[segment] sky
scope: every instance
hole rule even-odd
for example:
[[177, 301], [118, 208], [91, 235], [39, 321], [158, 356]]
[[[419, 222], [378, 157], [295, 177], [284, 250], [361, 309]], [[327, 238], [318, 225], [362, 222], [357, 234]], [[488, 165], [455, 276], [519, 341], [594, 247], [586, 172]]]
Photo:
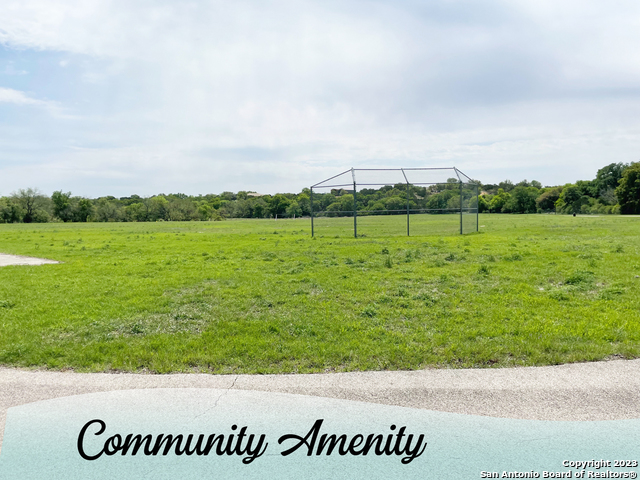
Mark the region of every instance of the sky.
[[611, 163], [640, 161], [640, 5], [639, 1], [545, 0], [393, 0], [250, 1], [2, 0], [0, 7], [0, 196], [25, 188], [37, 188], [47, 195], [58, 189], [89, 198], [166, 193], [202, 194], [244, 190], [262, 193], [295, 192], [350, 168], [455, 167], [484, 183], [528, 179], [551, 185], [593, 179], [598, 169]]

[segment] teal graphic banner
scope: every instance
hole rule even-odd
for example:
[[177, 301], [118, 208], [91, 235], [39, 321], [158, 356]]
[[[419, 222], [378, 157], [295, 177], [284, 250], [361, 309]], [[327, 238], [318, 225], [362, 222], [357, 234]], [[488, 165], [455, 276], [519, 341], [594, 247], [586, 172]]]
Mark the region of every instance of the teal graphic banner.
[[640, 419], [590, 422], [535, 421], [474, 416], [299, 395], [237, 390], [194, 389], [154, 389], [104, 392], [45, 401], [9, 408], [0, 458], [0, 479], [208, 479], [391, 479], [570, 478], [636, 478], [640, 453]]

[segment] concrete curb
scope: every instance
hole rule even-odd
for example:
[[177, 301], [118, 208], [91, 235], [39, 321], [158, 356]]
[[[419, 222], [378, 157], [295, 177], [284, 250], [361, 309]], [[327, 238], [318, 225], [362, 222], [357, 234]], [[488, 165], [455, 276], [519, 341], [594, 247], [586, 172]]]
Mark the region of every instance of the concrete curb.
[[207, 388], [251, 390], [299, 394], [474, 415], [524, 419], [586, 421], [640, 418], [640, 359], [634, 360], [622, 360], [540, 367], [522, 367], [503, 369], [434, 369], [414, 371], [359, 372], [324, 374], [276, 375], [228, 375], [182, 374], [155, 375], [63, 372], [19, 369], [0, 367], [0, 431], [3, 435], [7, 409], [13, 406], [49, 399], [88, 393], [118, 390], [161, 388]]

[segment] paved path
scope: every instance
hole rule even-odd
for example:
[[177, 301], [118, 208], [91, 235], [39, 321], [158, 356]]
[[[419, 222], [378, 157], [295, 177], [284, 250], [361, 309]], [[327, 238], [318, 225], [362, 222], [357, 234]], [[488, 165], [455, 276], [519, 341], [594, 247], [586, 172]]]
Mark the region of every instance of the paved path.
[[3, 430], [8, 407], [41, 400], [87, 393], [116, 390], [159, 388], [213, 388], [267, 391], [300, 394], [477, 415], [512, 418], [550, 420], [604, 420], [640, 418], [640, 359], [536, 367], [497, 369], [435, 369], [412, 371], [285, 375], [231, 375], [175, 374], [165, 375], [84, 373], [25, 370], [0, 367], [0, 435]]

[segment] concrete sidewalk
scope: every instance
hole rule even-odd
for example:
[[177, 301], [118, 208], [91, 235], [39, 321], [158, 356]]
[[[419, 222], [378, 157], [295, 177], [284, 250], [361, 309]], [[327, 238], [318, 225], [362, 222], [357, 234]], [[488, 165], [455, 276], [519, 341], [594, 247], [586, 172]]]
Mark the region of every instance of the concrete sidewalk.
[[0, 253], [0, 267], [18, 265], [33, 265], [56, 264], [61, 262], [53, 260], [39, 258], [14, 255]]
[[160, 388], [207, 388], [252, 390], [300, 394], [466, 414], [511, 418], [550, 420], [606, 420], [640, 418], [640, 359], [562, 365], [556, 366], [501, 369], [434, 369], [414, 371], [355, 372], [349, 373], [284, 375], [223, 375], [187, 374], [156, 375], [60, 372], [16, 369], [0, 367], [0, 432], [3, 433], [7, 409], [14, 406], [46, 399], [90, 393], [117, 390]]

